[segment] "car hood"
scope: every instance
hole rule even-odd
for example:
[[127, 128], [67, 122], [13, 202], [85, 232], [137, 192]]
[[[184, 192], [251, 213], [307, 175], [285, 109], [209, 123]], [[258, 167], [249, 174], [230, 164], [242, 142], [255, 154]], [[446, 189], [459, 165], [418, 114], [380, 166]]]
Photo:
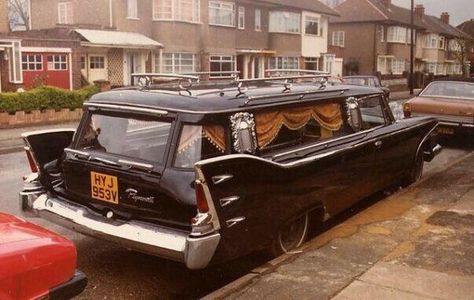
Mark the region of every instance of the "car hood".
[[0, 299], [28, 299], [39, 298], [47, 295], [50, 289], [67, 281], [73, 277], [76, 267], [76, 249], [72, 242], [50, 231], [21, 219], [0, 212]]
[[408, 101], [410, 108], [411, 112], [417, 113], [434, 114], [442, 114], [464, 116], [474, 116], [474, 100], [446, 98], [438, 97], [418, 96]]

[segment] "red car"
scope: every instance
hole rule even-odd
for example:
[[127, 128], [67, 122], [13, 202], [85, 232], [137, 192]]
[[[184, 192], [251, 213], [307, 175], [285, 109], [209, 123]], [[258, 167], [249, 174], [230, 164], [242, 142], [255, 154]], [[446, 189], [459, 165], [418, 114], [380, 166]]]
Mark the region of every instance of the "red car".
[[17, 299], [66, 299], [74, 297], [83, 291], [87, 283], [87, 277], [81, 272], [76, 270], [76, 248], [72, 242], [54, 233], [43, 228], [11, 215], [0, 213], [0, 299], [4, 300]]

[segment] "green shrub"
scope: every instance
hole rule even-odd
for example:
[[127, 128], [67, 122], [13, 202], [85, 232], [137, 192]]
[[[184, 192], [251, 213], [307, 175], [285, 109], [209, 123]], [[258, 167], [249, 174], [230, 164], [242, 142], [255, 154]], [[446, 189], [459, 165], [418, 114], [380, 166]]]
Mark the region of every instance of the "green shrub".
[[29, 91], [18, 93], [0, 93], [0, 112], [14, 113], [17, 111], [23, 111], [30, 112], [34, 110], [54, 109], [59, 110], [65, 108], [73, 109], [82, 107], [84, 101], [100, 91], [97, 86], [91, 85], [78, 90], [72, 91], [46, 86], [40, 87]]

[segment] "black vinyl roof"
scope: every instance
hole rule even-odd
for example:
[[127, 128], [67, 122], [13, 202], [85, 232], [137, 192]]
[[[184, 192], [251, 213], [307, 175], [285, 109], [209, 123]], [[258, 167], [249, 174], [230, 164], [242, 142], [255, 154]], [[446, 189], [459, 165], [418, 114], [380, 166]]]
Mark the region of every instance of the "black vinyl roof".
[[321, 90], [319, 82], [293, 84], [289, 91], [283, 92], [284, 88], [283, 84], [265, 82], [262, 86], [250, 85], [245, 92], [239, 95], [239, 91], [235, 84], [195, 86], [190, 91], [191, 95], [186, 91], [175, 88], [151, 89], [139, 89], [135, 88], [125, 89], [118, 89], [94, 95], [89, 101], [89, 105], [98, 104], [110, 104], [139, 107], [171, 111], [201, 114], [233, 112], [234, 111], [247, 111], [264, 107], [285, 105], [309, 101], [317, 99], [324, 100], [353, 96], [358, 97], [373, 94], [382, 94], [381, 90], [376, 88], [338, 84], [334, 85], [329, 84]]

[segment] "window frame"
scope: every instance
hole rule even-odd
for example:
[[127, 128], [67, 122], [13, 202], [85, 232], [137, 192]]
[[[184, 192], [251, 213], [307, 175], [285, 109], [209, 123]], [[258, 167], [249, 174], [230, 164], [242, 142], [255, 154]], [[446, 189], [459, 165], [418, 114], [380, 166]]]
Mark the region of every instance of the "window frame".
[[407, 43], [408, 35], [408, 31], [406, 27], [400, 26], [389, 26], [387, 30], [387, 42], [390, 43]]
[[238, 9], [237, 24], [237, 28], [241, 30], [244, 30], [245, 28], [245, 7], [241, 6], [239, 6]]
[[[269, 33], [277, 33], [296, 34], [300, 35], [302, 31], [301, 13], [282, 11], [269, 11]], [[297, 31], [291, 31], [288, 25], [297, 25]], [[289, 21], [286, 23], [281, 21], [285, 18]], [[291, 21], [291, 17], [295, 17], [295, 19]], [[289, 17], [284, 17], [286, 13]], [[293, 22], [296, 24], [291, 24]], [[274, 19], [277, 18], [277, 20]]]
[[[72, 1], [68, 1], [66, 2], [58, 2], [57, 6], [58, 10], [58, 24], [66, 25], [73, 24], [74, 22], [74, 8], [73, 3]], [[61, 15], [62, 11], [63, 8], [64, 12], [64, 16]], [[61, 20], [64, 19], [64, 21]]]
[[[50, 71], [68, 71], [69, 69], [68, 55], [66, 54], [48, 54], [47, 57], [46, 61], [47, 65], [47, 70]], [[56, 67], [59, 63], [60, 68], [56, 68]], [[65, 68], [61, 68], [64, 64]], [[60, 58], [64, 58], [64, 62], [62, 59]]]
[[332, 32], [332, 46], [335, 46], [343, 48], [345, 47], [345, 32], [343, 31], [336, 31]]
[[[88, 63], [87, 65], [89, 70], [102, 70], [106, 69], [106, 64], [105, 55], [89, 55], [88, 59]], [[92, 61], [94, 60], [98, 58], [99, 58], [103, 61]], [[101, 65], [102, 63], [103, 67], [98, 67], [95, 65]]]
[[[198, 24], [201, 22], [200, 18], [201, 4], [200, 0], [152, 0], [152, 21], [172, 21], [190, 23]], [[182, 13], [183, 1], [191, 1], [192, 9], [193, 7], [191, 20], [183, 18], [184, 14]], [[170, 3], [165, 7], [169, 7], [169, 12], [160, 11], [164, 5], [159, 5], [163, 2], [164, 3]], [[170, 16], [163, 16], [168, 15]]]
[[257, 31], [261, 32], [262, 30], [262, 13], [261, 9], [257, 8], [255, 10], [254, 30]]
[[[296, 56], [274, 56], [268, 58], [268, 63], [269, 69], [276, 70], [295, 69], [299, 69], [300, 58]], [[295, 61], [296, 59], [296, 68], [284, 67], [284, 63], [285, 64], [289, 65], [290, 63], [294, 65]], [[272, 60], [276, 60], [273, 64]], [[274, 65], [274, 67], [271, 66]]]
[[[42, 71], [44, 70], [43, 55], [39, 54], [33, 54], [29, 53], [31, 54], [22, 54], [21, 62], [22, 64], [22, 71], [31, 72], [37, 72]], [[36, 69], [36, 67], [39, 63], [41, 67], [41, 69]], [[30, 69], [31, 64], [35, 66], [35, 69]], [[34, 61], [31, 61], [30, 58], [33, 57], [35, 58]], [[38, 56], [40, 59], [38, 62], [36, 59]], [[26, 61], [24, 61], [24, 58], [26, 58]], [[25, 65], [26, 63], [26, 67], [25, 69]]]
[[138, 13], [138, 0], [127, 0], [127, 17], [125, 18], [132, 20], [139, 20]]
[[[310, 15], [304, 15], [304, 27], [303, 25], [304, 30], [304, 34], [307, 35], [314, 36], [318, 36], [318, 37], [322, 36], [322, 29], [321, 18], [319, 17], [314, 16]], [[307, 30], [308, 22], [317, 24], [317, 33], [308, 33]], [[309, 19], [314, 19], [312, 20], [307, 20]]]
[[[236, 55], [227, 55], [211, 54], [209, 57], [209, 70], [212, 72], [220, 72], [224, 73], [227, 71], [222, 71], [222, 64], [225, 63], [231, 63], [231, 70], [227, 72], [231, 72], [236, 71], [237, 65]], [[227, 76], [220, 74], [210, 74], [209, 77], [212, 78], [223, 78], [221, 79], [229, 78], [233, 78], [232, 73], [228, 76]], [[213, 71], [211, 67], [213, 62], [214, 63], [220, 63], [220, 70], [216, 71], [215, 70]], [[231, 60], [225, 60], [222, 58], [231, 58]], [[216, 58], [219, 57], [219, 60], [214, 59], [212, 58]]]
[[[198, 72], [200, 64], [199, 63], [199, 59], [198, 54], [194, 53], [182, 52], [171, 52], [167, 53], [162, 53], [162, 60], [160, 65], [159, 53], [155, 53], [155, 70], [160, 70], [160, 66], [163, 73], [174, 73], [193, 72]], [[182, 61], [190, 58], [182, 58], [186, 55], [190, 55], [192, 60], [192, 71], [182, 71], [183, 66]], [[171, 61], [171, 72], [167, 71], [166, 69], [169, 65], [165, 64], [165, 60]], [[170, 55], [172, 56], [170, 58], [166, 58], [166, 56]], [[177, 61], [180, 63], [176, 64], [176, 62]]]
[[[236, 3], [227, 1], [215, 0], [211, 0], [208, 2], [209, 18], [209, 25], [216, 26], [228, 27], [232, 27], [235, 28], [236, 26]], [[229, 12], [231, 12], [231, 24], [219, 23], [215, 20], [211, 20], [211, 9], [221, 10]], [[228, 6], [232, 7], [232, 9], [228, 8], [223, 8], [223, 6]], [[211, 5], [215, 5], [219, 7], [211, 7]]]

